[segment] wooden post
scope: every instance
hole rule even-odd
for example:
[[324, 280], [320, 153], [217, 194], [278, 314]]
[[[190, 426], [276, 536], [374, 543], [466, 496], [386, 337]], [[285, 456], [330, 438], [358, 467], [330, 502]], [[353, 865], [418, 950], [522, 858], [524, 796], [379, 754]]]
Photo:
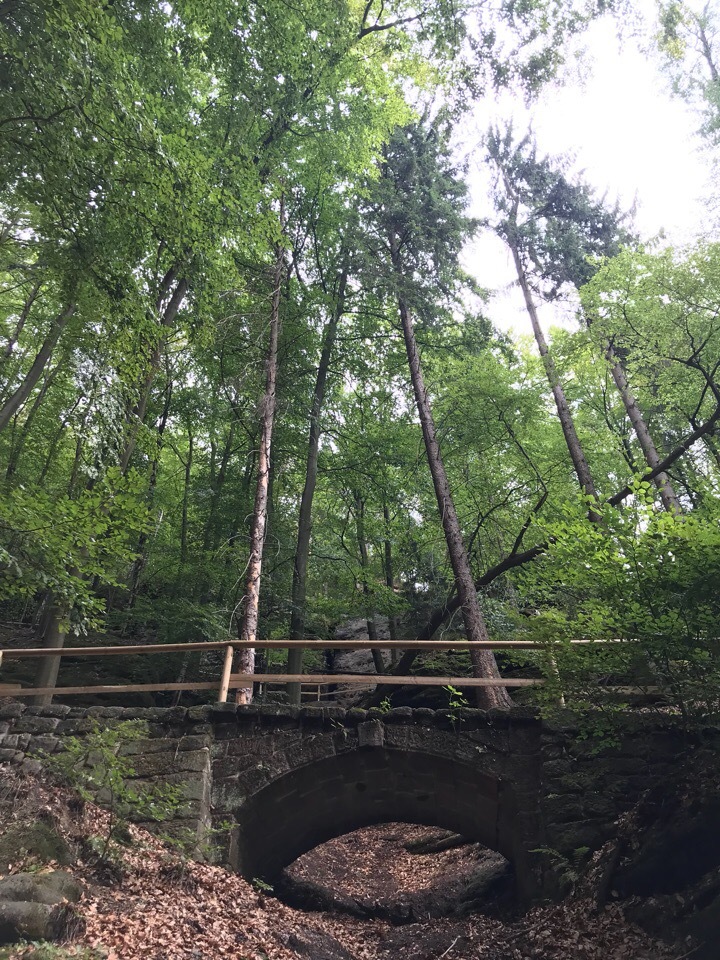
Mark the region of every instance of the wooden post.
[[227, 702], [228, 698], [228, 693], [233, 662], [234, 650], [232, 644], [227, 644], [226, 649], [218, 698], [218, 702]]

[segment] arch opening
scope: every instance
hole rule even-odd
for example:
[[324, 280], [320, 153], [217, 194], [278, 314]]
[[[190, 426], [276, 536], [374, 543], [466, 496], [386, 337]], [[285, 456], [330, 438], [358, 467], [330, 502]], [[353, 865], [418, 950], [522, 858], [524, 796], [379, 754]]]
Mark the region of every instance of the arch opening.
[[460, 918], [477, 913], [503, 918], [513, 914], [518, 906], [513, 866], [500, 854], [457, 834], [435, 828], [395, 822], [364, 827], [331, 840], [309, 851], [284, 870], [275, 887], [275, 894], [292, 908], [348, 915], [364, 920], [383, 920], [397, 926], [446, 917]]
[[509, 785], [463, 763], [433, 754], [377, 747], [358, 750], [308, 763], [289, 771], [244, 800], [235, 813], [236, 821], [229, 853], [230, 866], [248, 879], [259, 878], [271, 884], [277, 881], [284, 868], [309, 851], [330, 840], [375, 824], [400, 822], [453, 831], [505, 856], [518, 871], [522, 854], [515, 825], [515, 806]]

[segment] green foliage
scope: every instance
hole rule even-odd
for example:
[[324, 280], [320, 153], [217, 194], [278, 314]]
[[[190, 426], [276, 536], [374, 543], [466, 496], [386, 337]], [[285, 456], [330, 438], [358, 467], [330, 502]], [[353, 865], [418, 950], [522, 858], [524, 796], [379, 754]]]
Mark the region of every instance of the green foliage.
[[51, 591], [60, 607], [67, 611], [68, 627], [75, 633], [87, 632], [88, 627], [97, 625], [103, 604], [92, 589], [90, 578], [96, 577], [108, 585], [117, 584], [124, 567], [134, 556], [128, 539], [147, 528], [147, 512], [137, 496], [143, 485], [137, 475], [121, 477], [116, 470], [110, 470], [97, 486], [85, 490], [78, 498], [66, 496], [60, 498], [41, 488], [16, 487], [7, 498], [0, 498], [0, 566], [5, 574], [0, 581], [0, 601], [14, 601], [32, 596], [38, 591]]
[[[465, 168], [452, 148], [470, 100], [481, 91], [510, 87], [531, 95], [555, 75], [568, 51], [567, 40], [616, 3], [599, 0], [486, 4], [401, 0], [244, 4], [220, 0], [23, 2], [0, 5], [0, 418], [0, 614], [28, 622], [52, 606], [75, 633], [106, 627], [164, 642], [224, 638], [234, 627], [242, 601], [253, 499], [272, 259], [280, 239], [287, 254], [269, 510], [262, 581], [260, 634], [287, 636], [299, 504], [305, 486], [308, 424], [319, 425], [320, 445], [304, 614], [307, 635], [324, 641], [347, 618], [392, 617], [399, 635], [415, 634], [451, 594], [453, 584], [433, 489], [424, 462], [395, 310], [398, 291], [412, 307], [444, 459], [475, 577], [534, 544], [550, 543], [542, 561], [522, 576], [511, 566], [483, 589], [483, 611], [493, 637], [538, 637], [547, 649], [513, 661], [547, 678], [540, 698], [613, 708], [601, 684], [657, 676], [672, 702], [692, 715], [711, 710], [715, 663], [716, 525], [720, 459], [716, 430], [710, 430], [672, 467], [686, 519], [657, 517], [648, 488], [637, 485], [629, 509], [599, 508], [603, 523], [591, 529], [573, 487], [563, 436], [550, 409], [545, 370], [525, 342], [492, 330], [493, 306], [460, 267], [460, 253], [480, 225], [469, 214]], [[626, 413], [608, 381], [607, 344], [621, 357], [661, 453], [671, 450], [717, 409], [719, 253], [712, 243], [685, 252], [620, 249], [630, 239], [622, 217], [555, 162], [509, 132], [495, 134], [490, 150], [512, 182], [518, 209], [503, 208], [500, 231], [515, 230], [522, 256], [546, 296], [584, 282], [583, 309], [591, 328], [553, 333], [553, 352], [600, 495], [610, 495], [643, 470]], [[698, 29], [714, 40], [712, 10], [694, 19], [683, 2], [661, 4], [662, 47], [710, 106], [716, 92], [707, 79]], [[348, 279], [321, 410], [314, 407], [318, 363], [344, 271]], [[555, 643], [575, 636], [628, 638], [621, 646], [589, 651]]]
[[495, 205], [502, 218], [495, 226], [497, 233], [517, 248], [526, 273], [547, 299], [554, 299], [566, 283], [579, 288], [589, 280], [597, 269], [597, 259], [617, 255], [622, 245], [633, 241], [618, 204], [611, 208], [597, 198], [587, 184], [577, 179], [570, 180], [566, 172], [567, 162], [556, 158], [538, 156], [538, 150], [531, 133], [516, 141], [511, 125], [504, 130], [492, 129], [487, 136], [488, 156], [495, 169], [498, 184], [495, 191]]
[[0, 960], [53, 960], [105, 960], [107, 952], [101, 948], [85, 947], [76, 945], [62, 946], [45, 941], [23, 942], [0, 948]]
[[232, 822], [224, 821], [213, 827], [205, 825], [198, 830], [183, 826], [170, 832], [159, 833], [159, 838], [176, 856], [171, 859], [169, 865], [169, 870], [181, 884], [185, 878], [188, 866], [191, 860], [200, 860], [214, 862], [222, 849], [220, 842], [221, 837], [227, 839], [232, 828]]
[[[601, 527], [572, 517], [544, 528], [552, 541], [546, 555], [524, 575], [524, 590], [538, 612], [527, 624], [526, 634], [547, 644], [547, 656], [554, 656], [558, 674], [546, 665], [547, 685], [539, 695], [550, 702], [562, 692], [573, 707], [593, 706], [612, 711], [624, 702], [603, 688], [610, 683], [634, 691], [657, 689], [661, 703], [669, 704], [687, 723], [697, 723], [718, 711], [718, 661], [720, 609], [718, 605], [720, 526], [716, 513], [681, 516], [655, 511], [648, 501], [649, 487], [639, 486], [634, 502], [621, 514], [607, 514]], [[612, 640], [603, 646], [570, 646], [569, 639]]]
[[459, 720], [458, 710], [469, 707], [469, 702], [460, 690], [451, 685], [447, 685], [442, 688], [446, 692], [448, 700], [448, 714], [454, 726]]
[[172, 817], [182, 803], [181, 793], [177, 788], [166, 785], [151, 786], [134, 782], [135, 773], [131, 757], [123, 753], [123, 748], [147, 737], [148, 731], [146, 722], [133, 720], [117, 722], [104, 728], [94, 719], [85, 735], [64, 738], [62, 752], [43, 757], [48, 770], [77, 792], [83, 800], [99, 803], [110, 812], [105, 835], [100, 837], [96, 853], [103, 859], [107, 859], [115, 843], [126, 836], [128, 819], [138, 819], [163, 821]]

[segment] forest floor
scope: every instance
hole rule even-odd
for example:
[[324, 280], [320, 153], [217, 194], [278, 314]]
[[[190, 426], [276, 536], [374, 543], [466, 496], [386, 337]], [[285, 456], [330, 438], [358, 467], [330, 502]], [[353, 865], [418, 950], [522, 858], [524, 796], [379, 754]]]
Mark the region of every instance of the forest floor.
[[[396, 925], [382, 919], [363, 919], [338, 911], [309, 912], [293, 908], [220, 867], [184, 861], [177, 852], [140, 828], [130, 827], [124, 846], [115, 846], [111, 864], [98, 858], [88, 838], [107, 834], [108, 813], [90, 804], [78, 804], [68, 792], [41, 779], [0, 766], [0, 836], [12, 827], [46, 821], [65, 839], [73, 855], [67, 868], [82, 884], [84, 894], [74, 910], [66, 952], [41, 953], [32, 945], [0, 949], [1, 960], [65, 956], [114, 960], [369, 960], [631, 960], [676, 960], [687, 953], [688, 945], [667, 947], [627, 922], [617, 903], [595, 914], [589, 902], [576, 899], [514, 915], [508, 905], [495, 902], [490, 915], [476, 912], [463, 917], [422, 917], [422, 909], [439, 898], [458, 902], [479, 862], [487, 866], [488, 852], [473, 844], [435, 854], [408, 853], [405, 844], [428, 835], [427, 829], [389, 823], [344, 836], [308, 854], [294, 867], [296, 876], [308, 876], [335, 891], [339, 897], [370, 903], [404, 902], [412, 908], [412, 922]], [[9, 872], [51, 870], [55, 865], [39, 861], [29, 851], [10, 865]]]

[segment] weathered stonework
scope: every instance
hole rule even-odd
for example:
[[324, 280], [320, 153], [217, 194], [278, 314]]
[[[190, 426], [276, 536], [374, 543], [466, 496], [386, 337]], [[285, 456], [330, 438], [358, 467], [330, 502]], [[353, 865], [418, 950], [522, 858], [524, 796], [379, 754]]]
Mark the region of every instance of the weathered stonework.
[[[231, 823], [221, 846], [223, 860], [246, 877], [272, 879], [286, 864], [323, 841], [370, 823], [396, 820], [450, 828], [497, 850], [514, 863], [521, 898], [529, 900], [557, 892], [549, 858], [536, 851], [551, 850], [570, 861], [585, 849], [594, 850], [614, 834], [614, 821], [652, 785], [663, 780], [687, 755], [687, 745], [676, 729], [653, 718], [632, 718], [620, 742], [600, 748], [597, 742], [581, 739], [573, 722], [549, 725], [526, 709], [486, 712], [468, 709], [451, 712], [401, 708], [388, 711], [356, 709], [218, 704], [189, 708], [31, 708], [12, 701], [0, 707], [0, 759], [36, 768], [35, 754], [60, 750], [64, 736], [83, 736], [95, 721], [109, 725], [120, 720], [141, 719], [147, 721], [150, 738], [125, 745], [140, 781], [179, 785], [186, 801], [170, 830], [188, 827], [200, 834], [210, 826]], [[720, 732], [712, 730], [705, 737], [706, 763], [720, 770]]]

